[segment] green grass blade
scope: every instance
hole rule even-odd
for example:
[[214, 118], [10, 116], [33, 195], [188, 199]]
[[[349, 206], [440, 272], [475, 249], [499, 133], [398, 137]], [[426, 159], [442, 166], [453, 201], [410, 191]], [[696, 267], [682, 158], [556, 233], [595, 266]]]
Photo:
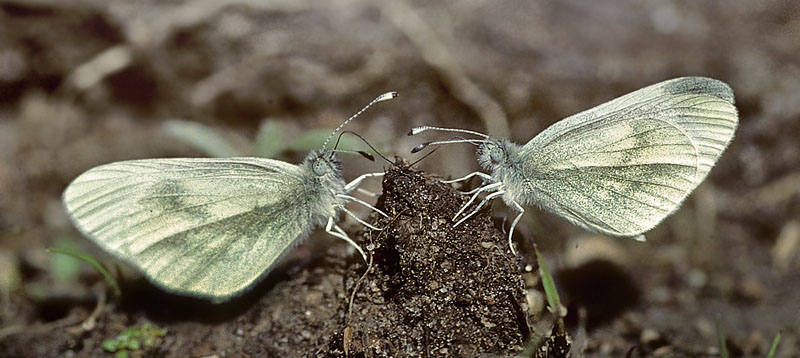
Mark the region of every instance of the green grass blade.
[[[50, 274], [57, 282], [68, 284], [74, 284], [77, 280], [80, 273], [80, 269], [82, 264], [80, 260], [74, 257], [66, 255], [55, 255], [50, 261]], [[80, 246], [70, 236], [61, 236], [56, 239], [53, 247], [68, 250], [78, 250]]]
[[727, 349], [726, 340], [725, 334], [718, 321], [716, 324], [716, 329], [719, 343], [720, 355], [721, 358], [729, 358], [729, 354]]
[[265, 120], [261, 123], [255, 142], [255, 154], [260, 157], [269, 158], [275, 158], [280, 153], [286, 149], [286, 146], [284, 138], [284, 128], [279, 122], [272, 120]]
[[561, 305], [557, 290], [554, 281], [545, 264], [542, 256], [537, 247], [534, 244], [534, 248], [538, 264], [542, 282], [551, 311], [555, 313], [559, 317], [561, 317]]
[[90, 255], [81, 251], [67, 248], [58, 248], [54, 247], [47, 249], [51, 252], [70, 256], [83, 261], [89, 264], [102, 274], [112, 290], [115, 296], [121, 296], [121, 290], [118, 283], [102, 263]]
[[781, 339], [781, 334], [779, 331], [774, 338], [767, 356], [767, 358], [774, 358], [779, 343]]
[[164, 123], [162, 128], [165, 133], [174, 138], [212, 157], [233, 157], [241, 155], [226, 139], [211, 128], [203, 124], [184, 120], [169, 120]]

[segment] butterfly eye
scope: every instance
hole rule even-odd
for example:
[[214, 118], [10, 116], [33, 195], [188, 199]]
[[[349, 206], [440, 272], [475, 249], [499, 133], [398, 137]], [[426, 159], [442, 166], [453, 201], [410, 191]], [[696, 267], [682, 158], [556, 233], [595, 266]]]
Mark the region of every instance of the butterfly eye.
[[324, 175], [327, 171], [328, 167], [326, 163], [322, 158], [317, 158], [312, 165], [312, 170], [316, 175], [320, 176]]
[[501, 148], [497, 146], [491, 146], [489, 149], [489, 154], [490, 158], [493, 163], [498, 163], [504, 161], [506, 156], [505, 151]]

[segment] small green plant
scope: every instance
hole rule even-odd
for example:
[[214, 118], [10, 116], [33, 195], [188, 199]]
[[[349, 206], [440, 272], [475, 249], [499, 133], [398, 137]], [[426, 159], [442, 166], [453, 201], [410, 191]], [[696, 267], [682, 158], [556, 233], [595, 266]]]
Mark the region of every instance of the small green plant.
[[[81, 264], [81, 260], [71, 255], [52, 255], [50, 262], [49, 272], [56, 282], [68, 284], [73, 284], [77, 279], [80, 273]], [[57, 238], [53, 246], [55, 250], [78, 251], [80, 247], [75, 240], [68, 236], [64, 235]]]
[[538, 264], [543, 286], [550, 309], [556, 316], [560, 322], [562, 318], [561, 311], [561, 303], [554, 281], [545, 264], [542, 256], [537, 247], [534, 247], [535, 252]]
[[[717, 321], [716, 328], [720, 350], [720, 358], [729, 358], [729, 353], [727, 347], [726, 340], [726, 336], [724, 331]], [[774, 358], [778, 346], [781, 339], [781, 334], [779, 331], [774, 338], [770, 347], [770, 349], [767, 355], [767, 358]]]
[[553, 318], [553, 327], [549, 334], [545, 336], [535, 333], [526, 344], [524, 350], [519, 353], [523, 356], [538, 357], [565, 357], [569, 355], [572, 343], [565, 329], [563, 318], [565, 314], [561, 304], [554, 280], [546, 266], [543, 258], [535, 244], [534, 246], [535, 254], [538, 262], [540, 275], [550, 311]]
[[144, 323], [130, 328], [124, 331], [114, 338], [102, 341], [102, 348], [107, 351], [115, 354], [115, 358], [125, 358], [129, 357], [129, 351], [135, 351], [147, 347], [151, 347], [155, 345], [158, 338], [163, 337], [167, 332], [167, 330], [150, 323]]
[[120, 286], [116, 280], [105, 266], [92, 256], [76, 249], [63, 247], [52, 247], [47, 250], [51, 252], [69, 256], [85, 262], [91, 265], [101, 274], [112, 289], [114, 296], [119, 296], [121, 292]]
[[[230, 157], [246, 155], [254, 155], [266, 158], [274, 158], [287, 150], [300, 151], [306, 151], [318, 148], [330, 134], [330, 130], [326, 129], [309, 130], [293, 138], [287, 138], [286, 131], [279, 121], [267, 120], [262, 121], [254, 142], [249, 145], [250, 150], [246, 153], [236, 150], [232, 144], [212, 127], [200, 123], [183, 120], [171, 120], [164, 123], [162, 128], [165, 133], [182, 142], [202, 152], [211, 157]], [[339, 149], [348, 150], [361, 149], [365, 146], [358, 140], [349, 135], [341, 138]]]
[[767, 358], [774, 358], [779, 343], [781, 339], [781, 334], [779, 331], [774, 338], [767, 356]]

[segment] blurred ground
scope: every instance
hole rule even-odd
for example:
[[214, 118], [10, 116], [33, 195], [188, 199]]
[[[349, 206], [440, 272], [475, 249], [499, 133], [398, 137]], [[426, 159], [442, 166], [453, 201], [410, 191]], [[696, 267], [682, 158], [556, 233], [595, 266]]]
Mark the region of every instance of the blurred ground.
[[[128, 273], [123, 300], [105, 303], [97, 316], [91, 315], [105, 287], [101, 278], [90, 266], [64, 263], [43, 249], [56, 245], [78, 247], [111, 262], [73, 229], [63, 212], [59, 196], [71, 179], [95, 165], [123, 159], [204, 155], [164, 133], [163, 122], [179, 118], [209, 125], [224, 134], [236, 150], [247, 153], [263, 119], [274, 120], [289, 138], [312, 129], [333, 128], [378, 94], [395, 89], [401, 97], [376, 107], [348, 127], [390, 152], [405, 156], [414, 145], [431, 137], [405, 137], [410, 126], [429, 124], [474, 129], [524, 142], [558, 119], [663, 79], [698, 74], [723, 80], [734, 88], [741, 127], [717, 166], [679, 212], [651, 232], [646, 243], [594, 237], [544, 213], [529, 209], [517, 232], [523, 262], [532, 262], [531, 241], [541, 247], [568, 307], [568, 322], [576, 357], [715, 356], [719, 354], [715, 325], [724, 330], [732, 357], [764, 357], [775, 333], [783, 332], [777, 357], [800, 357], [800, 111], [800, 3], [789, 1], [642, 2], [638, 1], [583, 2], [477, 1], [450, 2], [282, 1], [73, 1], [0, 1], [0, 355], [106, 356], [99, 343], [138, 323], [153, 322], [169, 331], [147, 355], [183, 356], [175, 347], [193, 347], [192, 356], [237, 356], [262, 352], [263, 346], [235, 350], [252, 337], [281, 319], [254, 304], [311, 275], [314, 285], [300, 283], [296, 293], [327, 285], [333, 293], [344, 286], [313, 274], [314, 267], [347, 255], [338, 242], [318, 232], [298, 248], [281, 271], [234, 304], [217, 307], [164, 295]], [[459, 176], [477, 169], [472, 148], [452, 146], [439, 151], [418, 166], [443, 176]], [[345, 158], [345, 178], [383, 168], [358, 158]], [[315, 346], [322, 325], [341, 323], [322, 320], [302, 331], [299, 339]], [[344, 304], [346, 297], [309, 295], [309, 304]], [[287, 150], [279, 158], [295, 162], [305, 153]], [[498, 203], [497, 216], [507, 209]]]

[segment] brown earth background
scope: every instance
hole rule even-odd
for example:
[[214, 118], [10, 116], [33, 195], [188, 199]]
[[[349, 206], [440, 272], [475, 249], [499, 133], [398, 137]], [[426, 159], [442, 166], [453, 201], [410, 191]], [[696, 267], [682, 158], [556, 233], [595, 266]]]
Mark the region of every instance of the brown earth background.
[[[101, 252], [73, 228], [61, 207], [60, 194], [71, 179], [93, 166], [126, 159], [207, 155], [165, 133], [165, 122], [180, 119], [202, 124], [222, 135], [237, 153], [253, 153], [253, 142], [263, 120], [279, 124], [287, 141], [313, 129], [332, 129], [381, 92], [398, 91], [401, 97], [378, 105], [348, 126], [388, 153], [415, 160], [409, 149], [437, 135], [406, 137], [409, 127], [426, 124], [472, 129], [524, 143], [555, 121], [646, 85], [674, 77], [693, 75], [722, 79], [733, 87], [741, 120], [736, 136], [710, 175], [677, 213], [649, 233], [647, 243], [593, 236], [535, 208], [528, 210], [516, 233], [522, 264], [534, 262], [530, 242], [539, 246], [563, 297], [575, 357], [719, 357], [718, 329], [724, 332], [731, 357], [764, 357], [775, 334], [783, 333], [776, 358], [800, 357], [800, 3], [793, 1], [457, 1], [164, 1], [0, 1], [0, 356], [110, 357], [100, 343], [139, 323], [151, 322], [168, 330], [151, 348], [130, 352], [134, 356], [314, 356], [323, 353], [334, 356], [343, 326], [342, 317], [323, 316], [340, 312], [363, 269], [343, 244], [318, 230], [286, 259], [286, 264], [241, 299], [231, 304], [216, 306], [163, 294]], [[459, 176], [477, 169], [472, 146], [448, 146], [416, 166], [440, 177]], [[122, 275], [123, 298], [111, 298], [102, 277], [87, 264], [66, 263], [45, 248], [64, 245], [91, 253]], [[531, 320], [544, 315], [540, 282], [522, 273]], [[345, 179], [387, 167], [383, 162], [344, 157]], [[297, 163], [306, 152], [288, 149], [275, 155], [280, 159]], [[440, 347], [419, 354], [433, 356], [469, 354]], [[358, 225], [346, 220], [345, 229], [355, 236]], [[360, 356], [392, 356], [367, 349]], [[373, 180], [366, 188], [380, 192], [380, 184]], [[496, 217], [508, 209], [496, 203]]]

